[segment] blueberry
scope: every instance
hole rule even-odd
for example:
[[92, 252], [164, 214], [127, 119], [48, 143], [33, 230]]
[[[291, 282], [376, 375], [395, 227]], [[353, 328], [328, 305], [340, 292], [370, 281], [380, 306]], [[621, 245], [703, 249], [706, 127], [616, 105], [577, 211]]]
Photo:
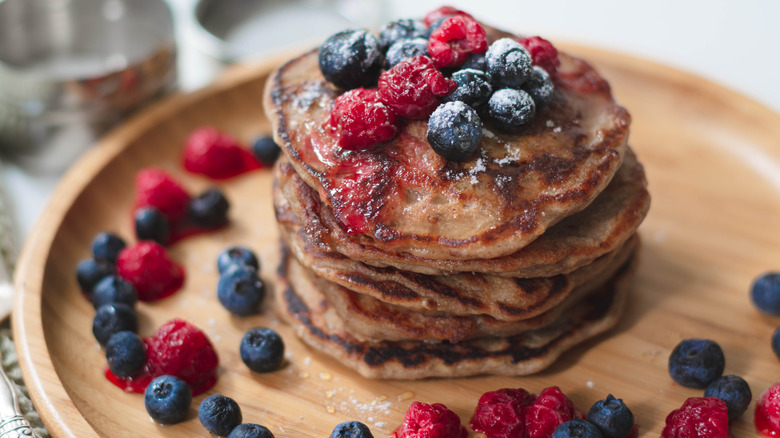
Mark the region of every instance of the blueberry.
[[723, 352], [720, 346], [712, 340], [702, 339], [685, 339], [676, 346], [669, 357], [668, 368], [670, 374], [674, 381], [683, 386], [694, 388], [703, 389], [714, 380], [722, 375], [725, 367], [725, 360]]
[[94, 288], [104, 277], [116, 274], [116, 267], [114, 263], [92, 259], [84, 259], [77, 266], [77, 281], [81, 290], [91, 298]]
[[236, 427], [242, 422], [242, 415], [240, 407], [233, 399], [220, 394], [214, 394], [204, 399], [199, 406], [198, 416], [202, 425], [212, 434], [220, 436], [227, 436]]
[[250, 423], [244, 423], [235, 427], [226, 438], [274, 438], [274, 436], [269, 429], [261, 425]]
[[320, 47], [318, 59], [319, 67], [324, 77], [338, 87], [345, 89], [364, 87], [370, 88], [375, 86], [384, 63], [384, 56], [378, 39], [368, 32], [361, 30], [345, 30], [330, 36]]
[[774, 331], [772, 335], [771, 342], [772, 349], [775, 355], [779, 358], [780, 358], [780, 326], [778, 326]]
[[280, 147], [277, 145], [272, 136], [262, 136], [253, 143], [252, 150], [255, 157], [260, 163], [266, 166], [272, 166], [279, 156], [281, 151]]
[[219, 273], [222, 274], [232, 265], [237, 264], [248, 266], [258, 271], [260, 267], [258, 259], [252, 251], [245, 247], [241, 246], [232, 246], [220, 253], [217, 259], [217, 264]]
[[138, 326], [137, 316], [134, 309], [124, 304], [109, 304], [99, 307], [93, 320], [93, 325], [92, 330], [95, 337], [101, 345], [105, 345], [113, 334], [123, 331], [137, 332]]
[[502, 38], [490, 45], [485, 55], [487, 68], [487, 71], [491, 76], [494, 88], [510, 88], [519, 89], [530, 76], [532, 69], [532, 59], [528, 51], [518, 42], [509, 38]]
[[134, 307], [138, 299], [138, 295], [136, 290], [132, 283], [117, 275], [110, 275], [102, 279], [94, 288], [91, 300], [95, 309], [107, 304], [119, 303], [128, 305], [130, 307]]
[[331, 433], [329, 438], [374, 438], [368, 427], [363, 423], [356, 421], [349, 421], [338, 424]]
[[486, 63], [485, 54], [483, 53], [481, 54], [473, 54], [467, 58], [465, 62], [461, 65], [460, 69], [474, 69], [487, 72], [487, 67]]
[[153, 207], [143, 207], [135, 211], [134, 215], [134, 219], [136, 235], [139, 240], [144, 240], [153, 241], [161, 245], [167, 245], [170, 235], [170, 225], [166, 216], [159, 210]]
[[205, 228], [215, 228], [226, 224], [228, 220], [227, 214], [231, 206], [220, 189], [212, 188], [191, 199], [189, 206], [189, 216], [192, 222], [198, 226]]
[[617, 399], [610, 394], [606, 398], [595, 403], [589, 410], [587, 414], [587, 421], [597, 426], [600, 430], [605, 438], [625, 438], [630, 434], [634, 426], [634, 416], [631, 411], [621, 399]]
[[561, 424], [556, 428], [552, 435], [552, 438], [603, 438], [604, 436], [598, 427], [588, 421], [580, 420], [572, 420]]
[[744, 413], [752, 399], [752, 392], [747, 382], [741, 377], [734, 375], [726, 375], [718, 378], [711, 382], [707, 387], [704, 394], [705, 397], [718, 397], [726, 403], [728, 410], [728, 417], [730, 421], [736, 419]]
[[454, 101], [442, 104], [431, 114], [428, 124], [427, 139], [434, 151], [445, 158], [452, 161], [465, 161], [472, 155], [479, 145], [482, 137], [482, 123], [476, 111], [471, 107], [460, 101]]
[[531, 96], [525, 91], [506, 88], [495, 91], [488, 101], [487, 108], [487, 114], [490, 121], [500, 130], [507, 133], [520, 133], [526, 125], [532, 121], [535, 114], [535, 104]]
[[282, 339], [277, 332], [271, 329], [259, 327], [249, 330], [243, 337], [240, 346], [240, 357], [247, 367], [254, 372], [261, 373], [276, 371], [280, 368], [284, 359], [284, 353], [285, 347]]
[[752, 299], [754, 303], [760, 311], [767, 314], [776, 316], [780, 315], [780, 272], [770, 272], [763, 274], [756, 279], [753, 284], [751, 290]]
[[144, 342], [135, 333], [128, 331], [121, 331], [112, 335], [106, 345], [106, 358], [109, 368], [114, 375], [121, 377], [130, 377], [136, 375], [143, 369], [146, 358], [146, 351]]
[[386, 68], [388, 69], [405, 60], [417, 56], [423, 56], [427, 55], [427, 40], [423, 38], [416, 38], [414, 39], [404, 40], [398, 41], [390, 46], [386, 55]]
[[164, 375], [154, 379], [147, 387], [145, 391], [144, 398], [145, 406], [148, 413], [153, 420], [163, 424], [175, 424], [183, 421], [187, 418], [192, 401], [192, 395], [190, 387], [182, 380], [176, 377], [169, 375]]
[[540, 109], [547, 105], [552, 99], [554, 88], [553, 83], [548, 73], [542, 68], [537, 66], [533, 66], [531, 74], [529, 78], [523, 86], [523, 90], [527, 92], [533, 99], [537, 109]]
[[220, 277], [217, 287], [217, 295], [220, 302], [224, 307], [234, 315], [243, 316], [254, 314], [259, 312], [261, 303], [265, 294], [265, 287], [256, 270], [248, 266], [236, 264], [228, 268]]
[[386, 50], [391, 46], [399, 41], [420, 38], [427, 39], [427, 33], [428, 29], [422, 21], [410, 19], [401, 19], [385, 23], [380, 29], [379, 40], [382, 50]]
[[476, 109], [487, 103], [492, 93], [492, 87], [490, 84], [491, 79], [489, 75], [483, 71], [474, 69], [462, 69], [455, 72], [451, 77], [458, 85], [453, 92], [442, 99], [443, 102], [457, 101], [461, 101], [471, 106]]
[[125, 241], [115, 234], [106, 232], [101, 232], [93, 239], [92, 246], [92, 252], [95, 259], [104, 261], [115, 264], [122, 249], [126, 247]]

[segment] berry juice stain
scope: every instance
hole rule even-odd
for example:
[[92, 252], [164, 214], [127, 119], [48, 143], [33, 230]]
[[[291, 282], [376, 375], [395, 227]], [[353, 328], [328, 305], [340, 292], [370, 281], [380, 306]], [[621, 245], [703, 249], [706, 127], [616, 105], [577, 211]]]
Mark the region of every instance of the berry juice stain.
[[[143, 394], [150, 383], [158, 376], [154, 376], [145, 368], [143, 372], [137, 376], [131, 377], [119, 377], [112, 373], [110, 369], [106, 366], [104, 374], [107, 379], [113, 384], [126, 392]], [[190, 385], [193, 397], [199, 395], [211, 389], [216, 384], [216, 376], [202, 383], [195, 385]]]

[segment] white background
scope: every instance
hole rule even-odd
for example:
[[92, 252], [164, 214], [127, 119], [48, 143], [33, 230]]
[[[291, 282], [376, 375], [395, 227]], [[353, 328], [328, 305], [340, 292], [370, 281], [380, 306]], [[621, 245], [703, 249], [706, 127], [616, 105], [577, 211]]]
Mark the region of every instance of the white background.
[[[447, 3], [469, 12], [490, 25], [529, 35], [540, 35], [554, 42], [564, 41], [601, 47], [649, 59], [691, 72], [743, 93], [780, 113], [780, 0], [657, 0], [640, 2], [624, 0], [543, 0], [531, 1], [482, 0], [478, 1], [452, 1]], [[57, 174], [32, 176], [16, 166], [6, 163], [2, 177], [9, 200], [20, 240], [26, 236], [44, 207], [59, 178]], [[385, 0], [383, 4], [385, 18], [419, 17], [441, 5], [441, 1], [423, 0]], [[186, 41], [182, 43], [183, 76], [199, 72], [199, 67], [188, 57], [189, 49]], [[175, 9], [195, 0], [170, 0]], [[283, 27], [295, 31], [295, 22]]]

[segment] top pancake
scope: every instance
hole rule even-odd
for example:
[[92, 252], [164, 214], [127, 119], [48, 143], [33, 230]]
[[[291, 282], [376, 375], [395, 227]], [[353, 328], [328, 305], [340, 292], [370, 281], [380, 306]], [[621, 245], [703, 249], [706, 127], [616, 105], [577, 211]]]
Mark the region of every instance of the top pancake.
[[506, 135], [497, 132], [486, 122], [481, 146], [471, 159], [462, 163], [447, 161], [432, 151], [426, 139], [427, 120], [406, 121], [398, 136], [379, 150], [355, 152], [340, 149], [328, 123], [334, 100], [341, 92], [323, 78], [318, 68], [316, 49], [283, 65], [268, 83], [265, 100], [266, 112], [273, 124], [276, 139], [300, 176], [331, 209], [345, 232], [364, 234], [385, 250], [435, 260], [489, 259], [513, 253], [527, 245], [558, 221], [585, 208], [604, 189], [620, 166], [625, 151], [630, 118], [626, 110], [615, 103], [607, 83], [585, 62], [564, 54], [560, 55], [561, 65], [552, 102], [536, 115], [531, 125], [520, 135]]
[[[276, 168], [274, 198], [277, 218], [280, 223], [299, 222], [304, 225], [307, 240], [323, 251], [334, 251], [354, 260], [376, 267], [394, 267], [401, 270], [431, 275], [445, 275], [457, 272], [480, 272], [509, 277], [549, 277], [573, 271], [616, 249], [634, 233], [647, 214], [650, 202], [644, 170], [632, 150], [628, 147], [621, 167], [608, 186], [586, 209], [561, 221], [520, 251], [499, 258], [450, 261], [432, 260], [401, 253], [384, 251], [372, 245], [373, 240], [361, 235], [349, 235], [340, 228], [332, 212], [309, 186], [303, 182], [287, 159], [281, 158]], [[285, 218], [289, 211], [294, 217]]]

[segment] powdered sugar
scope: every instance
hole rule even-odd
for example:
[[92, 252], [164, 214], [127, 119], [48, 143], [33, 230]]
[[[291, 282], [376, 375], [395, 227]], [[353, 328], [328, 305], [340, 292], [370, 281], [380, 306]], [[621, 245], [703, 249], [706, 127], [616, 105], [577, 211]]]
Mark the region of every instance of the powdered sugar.
[[[292, 104], [297, 108], [303, 110], [308, 109], [316, 101], [320, 101], [323, 95], [326, 95], [323, 89], [323, 84], [320, 82], [309, 82], [305, 83], [301, 92], [292, 95]], [[319, 105], [323, 105], [322, 101]]]

